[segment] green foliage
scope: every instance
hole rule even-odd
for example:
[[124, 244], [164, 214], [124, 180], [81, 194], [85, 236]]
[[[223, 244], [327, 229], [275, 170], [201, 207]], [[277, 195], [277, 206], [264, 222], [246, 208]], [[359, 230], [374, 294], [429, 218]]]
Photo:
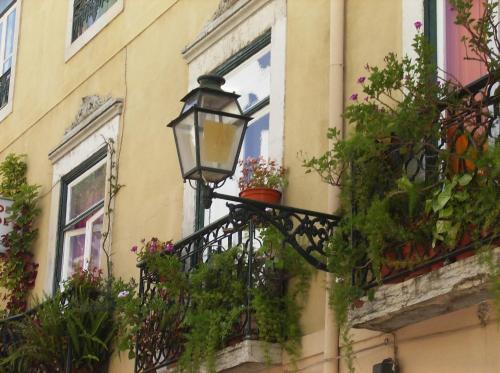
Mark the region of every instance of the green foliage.
[[[240, 341], [246, 331], [241, 329], [248, 310], [258, 325], [259, 340], [270, 343], [279, 343], [292, 356], [297, 357], [300, 350], [300, 340], [301, 336], [300, 321], [303, 300], [307, 294], [311, 273], [307, 263], [288, 245], [283, 245], [281, 234], [273, 228], [264, 228], [258, 232], [263, 245], [252, 255], [252, 285], [248, 286], [248, 251], [243, 247], [237, 246], [222, 252], [210, 253], [207, 261], [186, 273], [181, 261], [169, 241], [163, 242], [155, 238], [149, 241], [143, 241], [140, 248], [133, 246], [132, 251], [138, 253], [138, 258], [157, 281], [155, 294], [141, 305], [137, 293], [130, 293], [119, 302], [121, 325], [128, 325], [126, 333], [121, 334], [119, 345], [120, 350], [129, 350], [129, 356], [134, 356], [136, 343], [141, 345], [141, 357], [146, 366], [153, 365], [153, 355], [161, 342], [163, 348], [183, 346], [183, 352], [179, 362], [180, 367], [188, 371], [198, 371], [203, 364], [210, 371], [215, 371], [215, 354], [230, 343]], [[292, 279], [293, 285], [285, 289], [285, 279]], [[184, 303], [189, 298], [189, 304]]]
[[0, 165], [0, 196], [13, 199], [13, 204], [10, 211], [10, 220], [13, 225], [13, 231], [1, 237], [2, 244], [7, 248], [5, 253], [0, 256], [0, 286], [8, 290], [3, 299], [7, 300], [6, 309], [10, 315], [25, 311], [27, 304], [26, 300], [29, 290], [33, 288], [37, 274], [38, 264], [34, 263], [31, 248], [38, 235], [38, 230], [35, 226], [35, 220], [39, 213], [38, 203], [39, 185], [28, 185], [26, 177], [27, 165], [22, 155], [9, 154]]
[[9, 346], [9, 353], [7, 357], [0, 360], [0, 367], [11, 369], [15, 371], [63, 371], [70, 351], [72, 367], [76, 369], [87, 369], [93, 371], [104, 369], [113, 350], [114, 341], [117, 334], [119, 324], [114, 321], [114, 315], [117, 308], [117, 300], [122, 292], [126, 292], [130, 285], [119, 281], [103, 279], [98, 271], [92, 272], [81, 270], [73, 275], [64, 285], [64, 291], [59, 291], [52, 297], [46, 299], [40, 303], [28, 314], [21, 320], [13, 323], [13, 327], [19, 338]]
[[341, 188], [341, 220], [328, 246], [329, 268], [337, 278], [331, 287], [330, 302], [342, 331], [349, 368], [353, 372], [352, 347], [350, 343], [348, 311], [354, 301], [364, 295], [360, 265], [370, 265], [374, 270], [375, 280], [382, 281], [382, 267], [410, 268], [427, 257], [406, 258], [397, 260], [389, 254], [402, 250], [407, 244], [429, 248], [436, 245], [452, 251], [469, 234], [471, 239], [489, 243], [488, 237], [498, 237], [500, 220], [499, 175], [499, 143], [488, 142], [485, 132], [492, 115], [485, 108], [486, 92], [498, 82], [498, 52], [489, 47], [493, 44], [500, 45], [492, 23], [498, 4], [488, 4], [484, 16], [477, 20], [471, 19], [471, 0], [452, 0], [458, 14], [456, 23], [465, 27], [469, 34], [463, 40], [474, 52], [468, 59], [478, 59], [486, 65], [488, 73], [485, 89], [471, 101], [471, 95], [456, 81], [437, 81], [437, 68], [431, 64], [432, 49], [426, 44], [422, 31], [417, 33], [413, 45], [417, 57], [413, 60], [408, 57], [398, 58], [393, 52], [386, 56], [384, 67], [366, 66], [367, 76], [358, 78], [364, 100], [358, 100], [358, 94], [353, 94], [344, 115], [352, 130], [345, 140], [334, 128], [326, 134], [333, 143], [332, 149], [319, 156], [303, 161], [307, 172], [317, 172], [324, 182]]

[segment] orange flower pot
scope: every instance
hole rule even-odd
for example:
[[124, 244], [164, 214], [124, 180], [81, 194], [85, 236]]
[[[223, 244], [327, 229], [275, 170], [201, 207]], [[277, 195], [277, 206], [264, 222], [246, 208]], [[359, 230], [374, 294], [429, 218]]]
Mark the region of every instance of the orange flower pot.
[[281, 200], [282, 195], [280, 191], [274, 189], [268, 188], [250, 188], [252, 189], [247, 189], [240, 192], [239, 196], [243, 198], [249, 199], [265, 203], [274, 204], [279, 204]]

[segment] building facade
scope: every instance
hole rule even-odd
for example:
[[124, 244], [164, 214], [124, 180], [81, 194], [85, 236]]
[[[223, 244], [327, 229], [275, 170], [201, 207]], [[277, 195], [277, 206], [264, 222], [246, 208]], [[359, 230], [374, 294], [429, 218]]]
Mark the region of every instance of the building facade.
[[[129, 249], [143, 238], [156, 237], [177, 241], [226, 214], [225, 202], [216, 201], [206, 212], [200, 207], [195, 190], [182, 181], [173, 135], [166, 126], [181, 110], [180, 98], [197, 85], [198, 76], [214, 71], [226, 78], [225, 89], [241, 94], [240, 106], [252, 119], [242, 147], [242, 155], [274, 158], [289, 169], [289, 184], [284, 194], [283, 204], [332, 214], [338, 206], [337, 191], [320, 182], [316, 175], [304, 173], [301, 152], [310, 157], [328, 150], [327, 128], [336, 128], [347, 135], [349, 131], [341, 115], [352, 93], [360, 89], [357, 83], [366, 65], [379, 66], [388, 52], [411, 55], [415, 21], [422, 21], [432, 43], [436, 46], [438, 65], [463, 75], [466, 84], [484, 74], [479, 68], [458, 65], [455, 31], [446, 0], [48, 0], [0, 0], [0, 67], [0, 161], [10, 153], [27, 154], [29, 182], [41, 185], [39, 236], [33, 251], [39, 268], [33, 295], [52, 294], [72, 272], [75, 265], [104, 267], [102, 231], [110, 232], [105, 244], [111, 253], [115, 276], [139, 279], [139, 268]], [[352, 312], [355, 362], [357, 372], [372, 372], [373, 366], [388, 358], [397, 359], [401, 373], [440, 372], [500, 372], [500, 336], [484, 269], [473, 257], [442, 268], [435, 272], [394, 285], [384, 285], [373, 301]], [[348, 371], [342, 359], [343, 349], [328, 302], [328, 283], [332, 279], [324, 271], [315, 272], [302, 318], [302, 354], [294, 369], [285, 353], [275, 366], [261, 370], [335, 373]], [[108, 370], [113, 373], [134, 372], [134, 362], [123, 354], [114, 356]], [[110, 175], [123, 186], [110, 203]], [[236, 181], [230, 181], [222, 188], [224, 193], [237, 195]]]

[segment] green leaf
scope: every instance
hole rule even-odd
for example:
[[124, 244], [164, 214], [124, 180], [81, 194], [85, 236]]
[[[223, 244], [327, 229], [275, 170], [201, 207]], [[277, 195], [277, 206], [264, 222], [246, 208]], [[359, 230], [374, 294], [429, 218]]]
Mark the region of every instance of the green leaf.
[[473, 177], [471, 174], [463, 174], [458, 180], [458, 184], [461, 186], [465, 186], [469, 184], [471, 181]]
[[451, 197], [451, 191], [449, 188], [445, 188], [438, 196], [433, 202], [433, 204], [432, 208], [434, 212], [437, 212], [445, 207]]
[[439, 218], [446, 218], [450, 217], [453, 213], [454, 209], [453, 210], [453, 206], [448, 206], [440, 211], [439, 212]]

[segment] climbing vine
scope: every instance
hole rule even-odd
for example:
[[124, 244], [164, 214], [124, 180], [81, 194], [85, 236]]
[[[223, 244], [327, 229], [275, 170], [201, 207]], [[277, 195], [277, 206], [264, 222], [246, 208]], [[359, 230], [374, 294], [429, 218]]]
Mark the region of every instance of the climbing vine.
[[33, 244], [37, 237], [39, 231], [35, 226], [35, 220], [40, 211], [38, 206], [39, 186], [28, 183], [26, 178], [27, 166], [24, 155], [9, 154], [0, 165], [0, 196], [12, 199], [13, 203], [10, 212], [10, 221], [12, 225], [12, 231], [1, 237], [2, 245], [7, 249], [0, 256], [0, 287], [4, 288], [7, 292], [2, 296], [6, 302], [5, 311], [9, 314], [16, 314], [26, 310], [28, 293], [34, 286], [37, 274], [38, 264], [34, 262], [33, 255], [31, 251]]
[[[497, 2], [484, 2], [484, 14], [476, 20], [471, 15], [472, 0], [450, 0], [457, 13], [455, 23], [468, 32], [462, 39], [470, 52], [466, 59], [478, 61], [486, 67], [487, 75], [483, 77], [484, 87], [478, 92], [473, 92], [448, 75], [449, 79], [440, 79], [437, 67], [431, 63], [433, 52], [422, 31], [422, 22], [414, 22], [417, 32], [413, 44], [417, 58], [399, 57], [392, 52], [386, 56], [382, 67], [366, 65], [366, 76], [359, 76], [360, 93], [351, 94], [351, 103], [343, 113], [352, 130], [348, 138], [343, 138], [337, 130], [330, 130], [328, 137], [334, 144], [332, 149], [324, 154], [304, 161], [307, 172], [317, 172], [325, 182], [341, 189], [341, 219], [328, 247], [329, 268], [336, 278], [331, 287], [330, 299], [344, 344], [343, 353], [350, 372], [354, 369], [349, 310], [364, 295], [372, 296], [374, 290], [365, 291], [364, 267], [371, 267], [370, 281], [380, 284], [387, 274], [402, 268], [411, 272], [414, 266], [432, 258], [436, 251], [445, 253], [472, 243], [489, 248], [498, 243], [500, 231], [500, 150], [492, 128], [499, 121], [489, 109], [488, 99], [494, 99], [497, 106], [500, 92], [498, 86], [500, 68], [498, 50], [500, 42], [496, 20]], [[500, 270], [493, 256], [489, 254], [494, 295], [500, 305]]]

